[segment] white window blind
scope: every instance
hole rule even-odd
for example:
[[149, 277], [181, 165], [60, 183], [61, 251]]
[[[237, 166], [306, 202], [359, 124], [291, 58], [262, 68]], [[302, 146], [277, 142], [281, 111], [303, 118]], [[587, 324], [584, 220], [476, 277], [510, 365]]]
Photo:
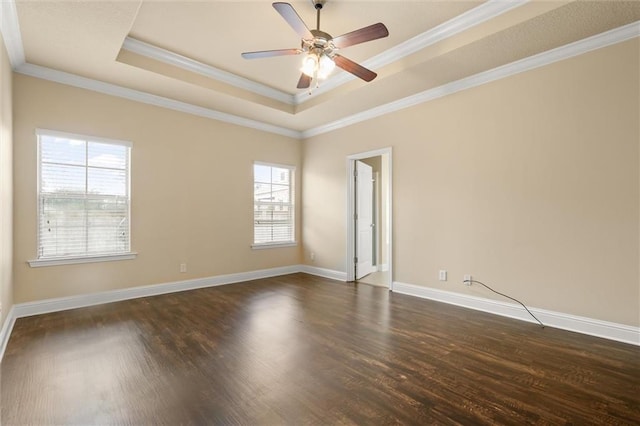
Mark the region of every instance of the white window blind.
[[130, 253], [130, 157], [131, 143], [69, 134], [38, 129], [39, 205], [38, 259], [49, 259], [72, 257], [84, 257]]
[[291, 166], [275, 165], [263, 163], [254, 163], [254, 245], [267, 245], [291, 243], [295, 243], [294, 186], [295, 168]]

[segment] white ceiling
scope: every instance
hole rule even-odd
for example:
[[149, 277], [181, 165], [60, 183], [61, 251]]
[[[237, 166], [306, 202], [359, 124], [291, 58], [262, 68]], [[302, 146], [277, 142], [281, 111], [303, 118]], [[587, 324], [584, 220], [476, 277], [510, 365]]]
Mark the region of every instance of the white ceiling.
[[[241, 59], [240, 52], [299, 47], [300, 39], [267, 1], [19, 1], [12, 5], [22, 42], [10, 36], [8, 44], [22, 47], [27, 65], [13, 63], [19, 73], [36, 74], [55, 70], [184, 103], [213, 117], [231, 118], [237, 122], [261, 123], [298, 132], [322, 127], [451, 83], [467, 77], [638, 21], [640, 17], [640, 1], [470, 1], [328, 0], [322, 12], [321, 29], [335, 36], [381, 21], [389, 28], [390, 37], [343, 49], [341, 54], [370, 68], [379, 74], [376, 80], [368, 84], [338, 69], [310, 95], [304, 90], [296, 89], [301, 58], [297, 56], [250, 60]], [[290, 2], [310, 28], [315, 28], [315, 11], [310, 0]], [[10, 25], [3, 24], [3, 34], [6, 42]]]

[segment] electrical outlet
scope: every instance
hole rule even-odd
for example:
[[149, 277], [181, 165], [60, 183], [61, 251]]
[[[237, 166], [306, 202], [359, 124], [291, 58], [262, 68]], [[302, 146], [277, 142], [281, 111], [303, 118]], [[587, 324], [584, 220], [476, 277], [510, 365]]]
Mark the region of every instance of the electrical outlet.
[[187, 271], [187, 264], [185, 263], [181, 263], [180, 266], [180, 273], [186, 273]]
[[468, 286], [471, 286], [472, 282], [471, 283], [472, 277], [470, 274], [465, 274], [464, 277], [464, 284]]
[[439, 281], [447, 281], [447, 271], [445, 270], [440, 270], [439, 273]]
[[315, 261], [315, 252], [310, 252], [310, 259], [311, 261]]

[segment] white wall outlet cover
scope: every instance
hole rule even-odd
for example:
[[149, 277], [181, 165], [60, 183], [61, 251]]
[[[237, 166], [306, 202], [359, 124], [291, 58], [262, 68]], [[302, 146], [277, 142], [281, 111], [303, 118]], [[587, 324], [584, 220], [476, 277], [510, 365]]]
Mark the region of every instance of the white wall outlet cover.
[[446, 281], [447, 279], [447, 271], [445, 270], [440, 270], [439, 273], [439, 280], [442, 281]]

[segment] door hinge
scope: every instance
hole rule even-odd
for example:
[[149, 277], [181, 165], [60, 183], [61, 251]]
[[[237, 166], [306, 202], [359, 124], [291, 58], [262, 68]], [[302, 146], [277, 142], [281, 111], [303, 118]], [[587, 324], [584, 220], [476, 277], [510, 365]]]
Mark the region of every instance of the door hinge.
[[354, 220], [357, 220], [358, 218], [358, 217], [357, 213], [354, 213]]
[[354, 263], [356, 263], [357, 265], [358, 259], [357, 257], [356, 257], [354, 257]]
[[357, 177], [358, 173], [357, 169], [354, 169], [354, 177]]

